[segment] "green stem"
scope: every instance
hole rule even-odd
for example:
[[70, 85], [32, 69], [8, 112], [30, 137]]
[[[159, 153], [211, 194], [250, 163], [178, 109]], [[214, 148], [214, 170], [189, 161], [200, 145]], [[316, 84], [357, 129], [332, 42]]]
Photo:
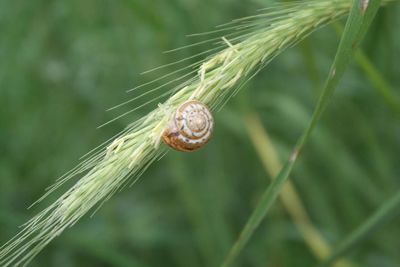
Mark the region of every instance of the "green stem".
[[256, 229], [260, 224], [266, 215], [269, 209], [276, 199], [293, 168], [296, 161], [304, 146], [309, 139], [324, 110], [325, 110], [332, 95], [355, 51], [358, 47], [361, 41], [365, 35], [380, 5], [381, 0], [373, 0], [369, 2], [368, 8], [365, 9], [365, 1], [361, 0], [354, 0], [352, 6], [336, 55], [324, 87], [310, 122], [303, 134], [299, 139], [292, 153], [280, 172], [268, 188], [267, 188], [243, 229], [238, 239], [232, 247], [224, 261], [221, 267], [226, 267], [231, 266], [241, 251], [250, 239]]
[[[400, 100], [399, 96], [391, 85], [374, 65], [365, 53], [361, 49], [356, 52], [355, 56], [355, 60], [376, 91], [382, 98], [391, 110], [398, 115], [400, 115]], [[337, 34], [341, 35], [343, 31], [343, 27], [338, 23], [333, 23], [333, 27]]]

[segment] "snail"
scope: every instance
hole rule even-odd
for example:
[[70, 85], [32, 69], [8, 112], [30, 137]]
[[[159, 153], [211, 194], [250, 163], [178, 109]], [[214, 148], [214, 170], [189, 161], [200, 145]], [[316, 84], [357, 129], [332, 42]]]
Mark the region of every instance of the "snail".
[[208, 142], [212, 135], [214, 123], [213, 117], [207, 106], [196, 100], [189, 100], [182, 104], [176, 111], [167, 129], [163, 133], [162, 137], [164, 142], [175, 150], [186, 152], [194, 151], [204, 146]]

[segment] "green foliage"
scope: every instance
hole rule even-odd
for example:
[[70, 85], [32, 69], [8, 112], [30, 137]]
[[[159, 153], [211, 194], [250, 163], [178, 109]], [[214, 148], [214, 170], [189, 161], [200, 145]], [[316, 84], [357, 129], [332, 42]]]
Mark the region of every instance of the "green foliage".
[[325, 260], [321, 266], [329, 266], [332, 264], [341, 256], [352, 249], [355, 245], [368, 237], [375, 230], [394, 217], [397, 217], [399, 214], [400, 208], [400, 192], [398, 192], [389, 199], [369, 218], [361, 225], [357, 228], [346, 238], [340, 243], [332, 254]]
[[362, 40], [377, 11], [381, 5], [379, 0], [373, 2], [364, 8], [360, 8], [361, 1], [354, 1], [347, 21], [346, 26], [327, 79], [316, 106], [309, 124], [302, 135], [294, 148], [292, 153], [272, 183], [262, 195], [260, 201], [251, 215], [243, 230], [224, 261], [223, 266], [226, 267], [231, 266], [240, 252], [244, 247], [260, 224], [281, 191], [293, 168], [300, 154], [304, 148], [329, 102], [335, 89], [343, 75], [358, 45]]
[[[162, 51], [194, 42], [183, 37], [185, 33], [205, 31], [231, 19], [253, 14], [260, 1], [145, 1], [27, 1], [23, 2], [2, 0], [0, 4], [0, 103], [0, 147], [2, 152], [0, 163], [0, 242], [5, 242], [14, 234], [17, 226], [53, 201], [53, 197], [28, 212], [24, 209], [42, 194], [43, 189], [76, 163], [75, 159], [108, 138], [145, 113], [146, 109], [136, 112], [96, 132], [96, 126], [134, 107], [137, 102], [110, 113], [104, 112], [105, 108], [125, 100], [124, 90], [159, 77], [163, 71], [142, 76], [136, 75], [141, 71], [201, 52], [199, 47], [191, 47], [174, 55], [164, 55]], [[258, 158], [239, 119], [242, 107], [251, 108], [260, 114], [282, 158], [288, 158], [291, 148], [309, 120], [316, 100], [311, 77], [325, 78], [339, 39], [329, 27], [307, 39], [311, 55], [298, 48], [291, 49], [283, 54], [257, 76], [220, 112], [216, 113], [216, 135], [208, 146], [197, 154], [182, 155], [172, 152], [156, 163], [145, 173], [141, 182], [117, 195], [90, 219], [84, 219], [41, 253], [31, 266], [216, 266], [221, 262], [268, 183]], [[340, 85], [332, 105], [323, 117], [293, 173], [294, 180], [314, 222], [331, 244], [335, 245], [364, 220], [389, 196], [398, 190], [400, 134], [398, 120], [385, 98], [381, 98], [357, 65], [353, 64]], [[309, 266], [317, 262], [281, 206], [275, 205], [240, 259], [239, 266]], [[398, 30], [400, 10], [395, 3], [381, 11], [365, 43], [364, 51], [383, 79], [397, 89], [400, 81], [397, 63], [400, 59]], [[399, 266], [400, 260], [397, 252], [400, 227], [393, 222], [361, 244], [350, 257], [360, 265], [381, 266]], [[304, 68], [312, 59], [317, 68]], [[156, 103], [147, 107], [151, 110], [156, 107]], [[174, 66], [164, 71], [175, 71]], [[273, 1], [264, 1], [265, 7]]]

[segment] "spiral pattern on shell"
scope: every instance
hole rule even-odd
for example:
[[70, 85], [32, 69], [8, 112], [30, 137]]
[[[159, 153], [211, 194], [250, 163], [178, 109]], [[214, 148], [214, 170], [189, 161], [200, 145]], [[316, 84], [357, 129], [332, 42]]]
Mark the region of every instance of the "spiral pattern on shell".
[[177, 110], [168, 128], [163, 132], [163, 141], [175, 150], [188, 152], [196, 150], [202, 147], [208, 142], [212, 135], [214, 123], [213, 117], [207, 106], [196, 100], [189, 100], [181, 105]]

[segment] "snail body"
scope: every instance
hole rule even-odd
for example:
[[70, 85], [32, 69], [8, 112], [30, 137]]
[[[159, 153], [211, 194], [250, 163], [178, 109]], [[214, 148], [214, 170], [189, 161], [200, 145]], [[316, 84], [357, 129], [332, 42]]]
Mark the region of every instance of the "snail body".
[[168, 127], [164, 132], [162, 136], [164, 142], [175, 150], [187, 152], [196, 150], [204, 146], [208, 142], [212, 135], [214, 123], [213, 117], [207, 106], [196, 100], [189, 100], [182, 104], [176, 111]]

